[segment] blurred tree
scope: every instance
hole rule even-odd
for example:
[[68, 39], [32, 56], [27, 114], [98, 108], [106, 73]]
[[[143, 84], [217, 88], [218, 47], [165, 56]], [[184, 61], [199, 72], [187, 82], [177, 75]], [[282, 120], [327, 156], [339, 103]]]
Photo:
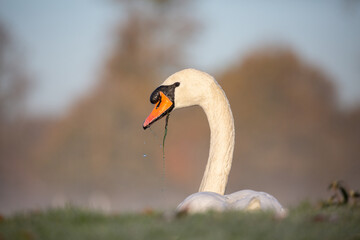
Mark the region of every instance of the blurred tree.
[[11, 122], [16, 120], [24, 112], [24, 108], [25, 98], [29, 85], [29, 79], [25, 71], [18, 53], [13, 45], [9, 35], [3, 24], [0, 23], [0, 122], [3, 124]]
[[[354, 179], [355, 175], [347, 175], [355, 165], [355, 158], [351, 159], [347, 156], [350, 152], [360, 158], [359, 153], [350, 148], [351, 136], [343, 131], [344, 124], [343, 113], [339, 111], [336, 105], [337, 97], [332, 83], [326, 75], [316, 68], [305, 63], [294, 54], [290, 49], [275, 47], [261, 48], [245, 57], [241, 62], [236, 64], [223, 73], [219, 78], [230, 100], [236, 123], [237, 138], [233, 169], [229, 188], [234, 190], [239, 188], [238, 183], [242, 183], [244, 188], [250, 187], [259, 188], [274, 193], [281, 198], [293, 198], [287, 201], [295, 201], [305, 195], [318, 194], [316, 189], [320, 190], [333, 178]], [[285, 195], [295, 188], [300, 190], [290, 196]], [[352, 122], [352, 130], [359, 127], [359, 123]], [[288, 183], [280, 188], [277, 185], [285, 181]]]
[[[134, 195], [143, 197], [147, 191], [161, 190], [160, 182], [161, 176], [158, 166], [161, 161], [161, 148], [154, 149], [154, 138], [147, 139], [143, 132], [141, 125], [151, 107], [144, 103], [150, 94], [149, 89], [153, 89], [157, 82], [174, 69], [180, 66], [183, 51], [196, 26], [195, 21], [183, 12], [184, 6], [176, 1], [121, 1], [121, 7], [125, 9], [114, 36], [114, 45], [108, 59], [105, 60], [104, 68], [98, 84], [90, 94], [73, 108], [66, 117], [54, 125], [36, 151], [37, 166], [43, 166], [41, 175], [46, 182], [55, 187], [54, 191], [67, 195], [87, 197], [94, 191], [100, 191], [112, 197], [123, 196], [118, 202], [127, 201], [127, 206], [137, 203], [128, 199], [140, 199]], [[156, 201], [158, 197], [154, 194], [149, 197], [148, 202]]]
[[31, 146], [36, 142], [38, 124], [30, 121], [26, 118], [26, 99], [31, 82], [26, 67], [24, 59], [18, 50], [18, 48], [11, 38], [8, 31], [2, 23], [0, 23], [0, 205], [4, 207], [5, 197], [9, 203], [13, 200], [15, 190], [19, 193], [24, 190], [25, 186], [30, 174], [27, 168], [29, 163], [29, 154]]
[[[155, 0], [151, 1], [147, 0], [139, 0], [135, 1], [118, 1], [124, 3], [120, 5], [125, 8], [123, 20], [119, 23], [116, 34], [114, 52], [118, 52], [109, 59], [106, 71], [111, 73], [134, 75], [141, 82], [146, 81], [149, 75], [170, 74], [181, 65], [183, 54], [186, 44], [191, 38], [197, 25], [192, 17], [187, 14], [187, 1], [167, 0]], [[108, 81], [111, 79], [121, 81], [120, 78], [115, 78], [112, 76], [103, 78]]]

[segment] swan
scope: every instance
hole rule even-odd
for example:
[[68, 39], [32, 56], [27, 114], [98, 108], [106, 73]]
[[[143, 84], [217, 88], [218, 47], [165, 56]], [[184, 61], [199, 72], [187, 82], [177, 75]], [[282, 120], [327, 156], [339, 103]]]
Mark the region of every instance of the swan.
[[267, 193], [250, 190], [242, 190], [228, 195], [224, 195], [232, 162], [235, 139], [234, 121], [229, 102], [224, 92], [221, 87], [213, 77], [206, 73], [195, 69], [185, 69], [175, 73], [169, 77], [157, 88], [152, 93], [150, 97], [150, 102], [156, 105], [143, 124], [143, 128], [146, 129], [152, 124], [163, 117], [167, 115], [173, 110], [196, 105], [201, 107], [204, 111], [207, 117], [210, 128], [210, 147], [208, 159], [203, 177], [200, 185], [199, 192], [193, 194], [189, 196], [177, 206], [177, 212], [198, 213], [205, 212], [211, 210], [215, 211], [238, 210], [268, 210], [273, 211], [280, 216], [285, 216], [286, 211], [275, 197]]

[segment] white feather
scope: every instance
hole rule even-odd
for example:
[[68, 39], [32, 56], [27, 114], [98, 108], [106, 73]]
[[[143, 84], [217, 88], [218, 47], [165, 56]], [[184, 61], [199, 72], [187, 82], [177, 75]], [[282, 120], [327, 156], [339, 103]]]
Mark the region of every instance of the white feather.
[[277, 200], [271, 195], [266, 193], [249, 190], [243, 190], [228, 195], [224, 195], [233, 158], [233, 153], [235, 142], [235, 134], [234, 121], [229, 102], [223, 90], [213, 77], [206, 73], [193, 69], [185, 69], [170, 76], [162, 85], [170, 85], [178, 82], [181, 84], [175, 90], [175, 109], [197, 105], [203, 109], [207, 117], [210, 128], [210, 146], [209, 155], [204, 175], [198, 193], [195, 193], [186, 198], [177, 208], [178, 211], [186, 211], [190, 213], [203, 212], [210, 210], [222, 211], [229, 210], [252, 210], [256, 209], [271, 210], [282, 216], [286, 214], [285, 210]]

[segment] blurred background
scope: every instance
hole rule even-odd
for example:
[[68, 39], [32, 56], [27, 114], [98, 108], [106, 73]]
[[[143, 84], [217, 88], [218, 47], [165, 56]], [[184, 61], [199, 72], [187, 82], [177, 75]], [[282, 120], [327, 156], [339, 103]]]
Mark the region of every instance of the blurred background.
[[0, 0], [0, 213], [7, 214], [20, 210], [62, 206], [68, 203], [111, 211], [129, 211], [149, 208], [160, 209], [174, 208], [188, 195], [197, 191], [205, 168], [209, 145], [209, 129], [204, 113], [197, 107], [174, 111], [170, 118], [163, 161], [163, 149], [164, 119], [145, 132], [141, 125], [153, 107], [148, 100], [151, 92], [171, 74], [181, 69], [191, 67], [206, 71], [217, 79], [228, 96], [235, 120], [236, 140], [233, 166], [226, 193], [248, 189], [270, 192], [288, 207], [305, 200], [315, 201], [328, 196], [327, 187], [332, 180], [343, 179], [351, 188], [360, 189], [360, 0], [322, 1], [236, 1], [124, 0], [32, 1]]

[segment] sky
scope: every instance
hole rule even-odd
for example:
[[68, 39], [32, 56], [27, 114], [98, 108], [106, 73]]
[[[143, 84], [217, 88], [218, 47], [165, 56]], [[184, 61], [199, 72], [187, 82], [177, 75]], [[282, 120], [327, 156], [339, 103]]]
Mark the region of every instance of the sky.
[[[342, 106], [350, 106], [360, 102], [360, 1], [352, 0], [337, 1], [333, 0], [313, 1], [259, 1], [229, 1], [225, 4], [218, 0], [198, 0], [190, 7], [191, 13], [200, 21], [203, 28], [191, 43], [189, 47], [187, 65], [215, 74], [256, 48], [264, 45], [275, 44], [290, 47], [305, 60], [325, 71], [338, 88]], [[0, 19], [8, 29], [16, 45], [20, 47], [25, 56], [27, 66], [35, 82], [29, 104], [31, 111], [36, 114], [61, 114], [77, 99], [88, 91], [99, 78], [102, 63], [111, 46], [114, 27], [121, 14], [120, 9], [114, 5], [113, 1], [103, 0], [72, 0], [55, 1], [35, 0], [31, 1], [21, 0], [0, 0]]]

